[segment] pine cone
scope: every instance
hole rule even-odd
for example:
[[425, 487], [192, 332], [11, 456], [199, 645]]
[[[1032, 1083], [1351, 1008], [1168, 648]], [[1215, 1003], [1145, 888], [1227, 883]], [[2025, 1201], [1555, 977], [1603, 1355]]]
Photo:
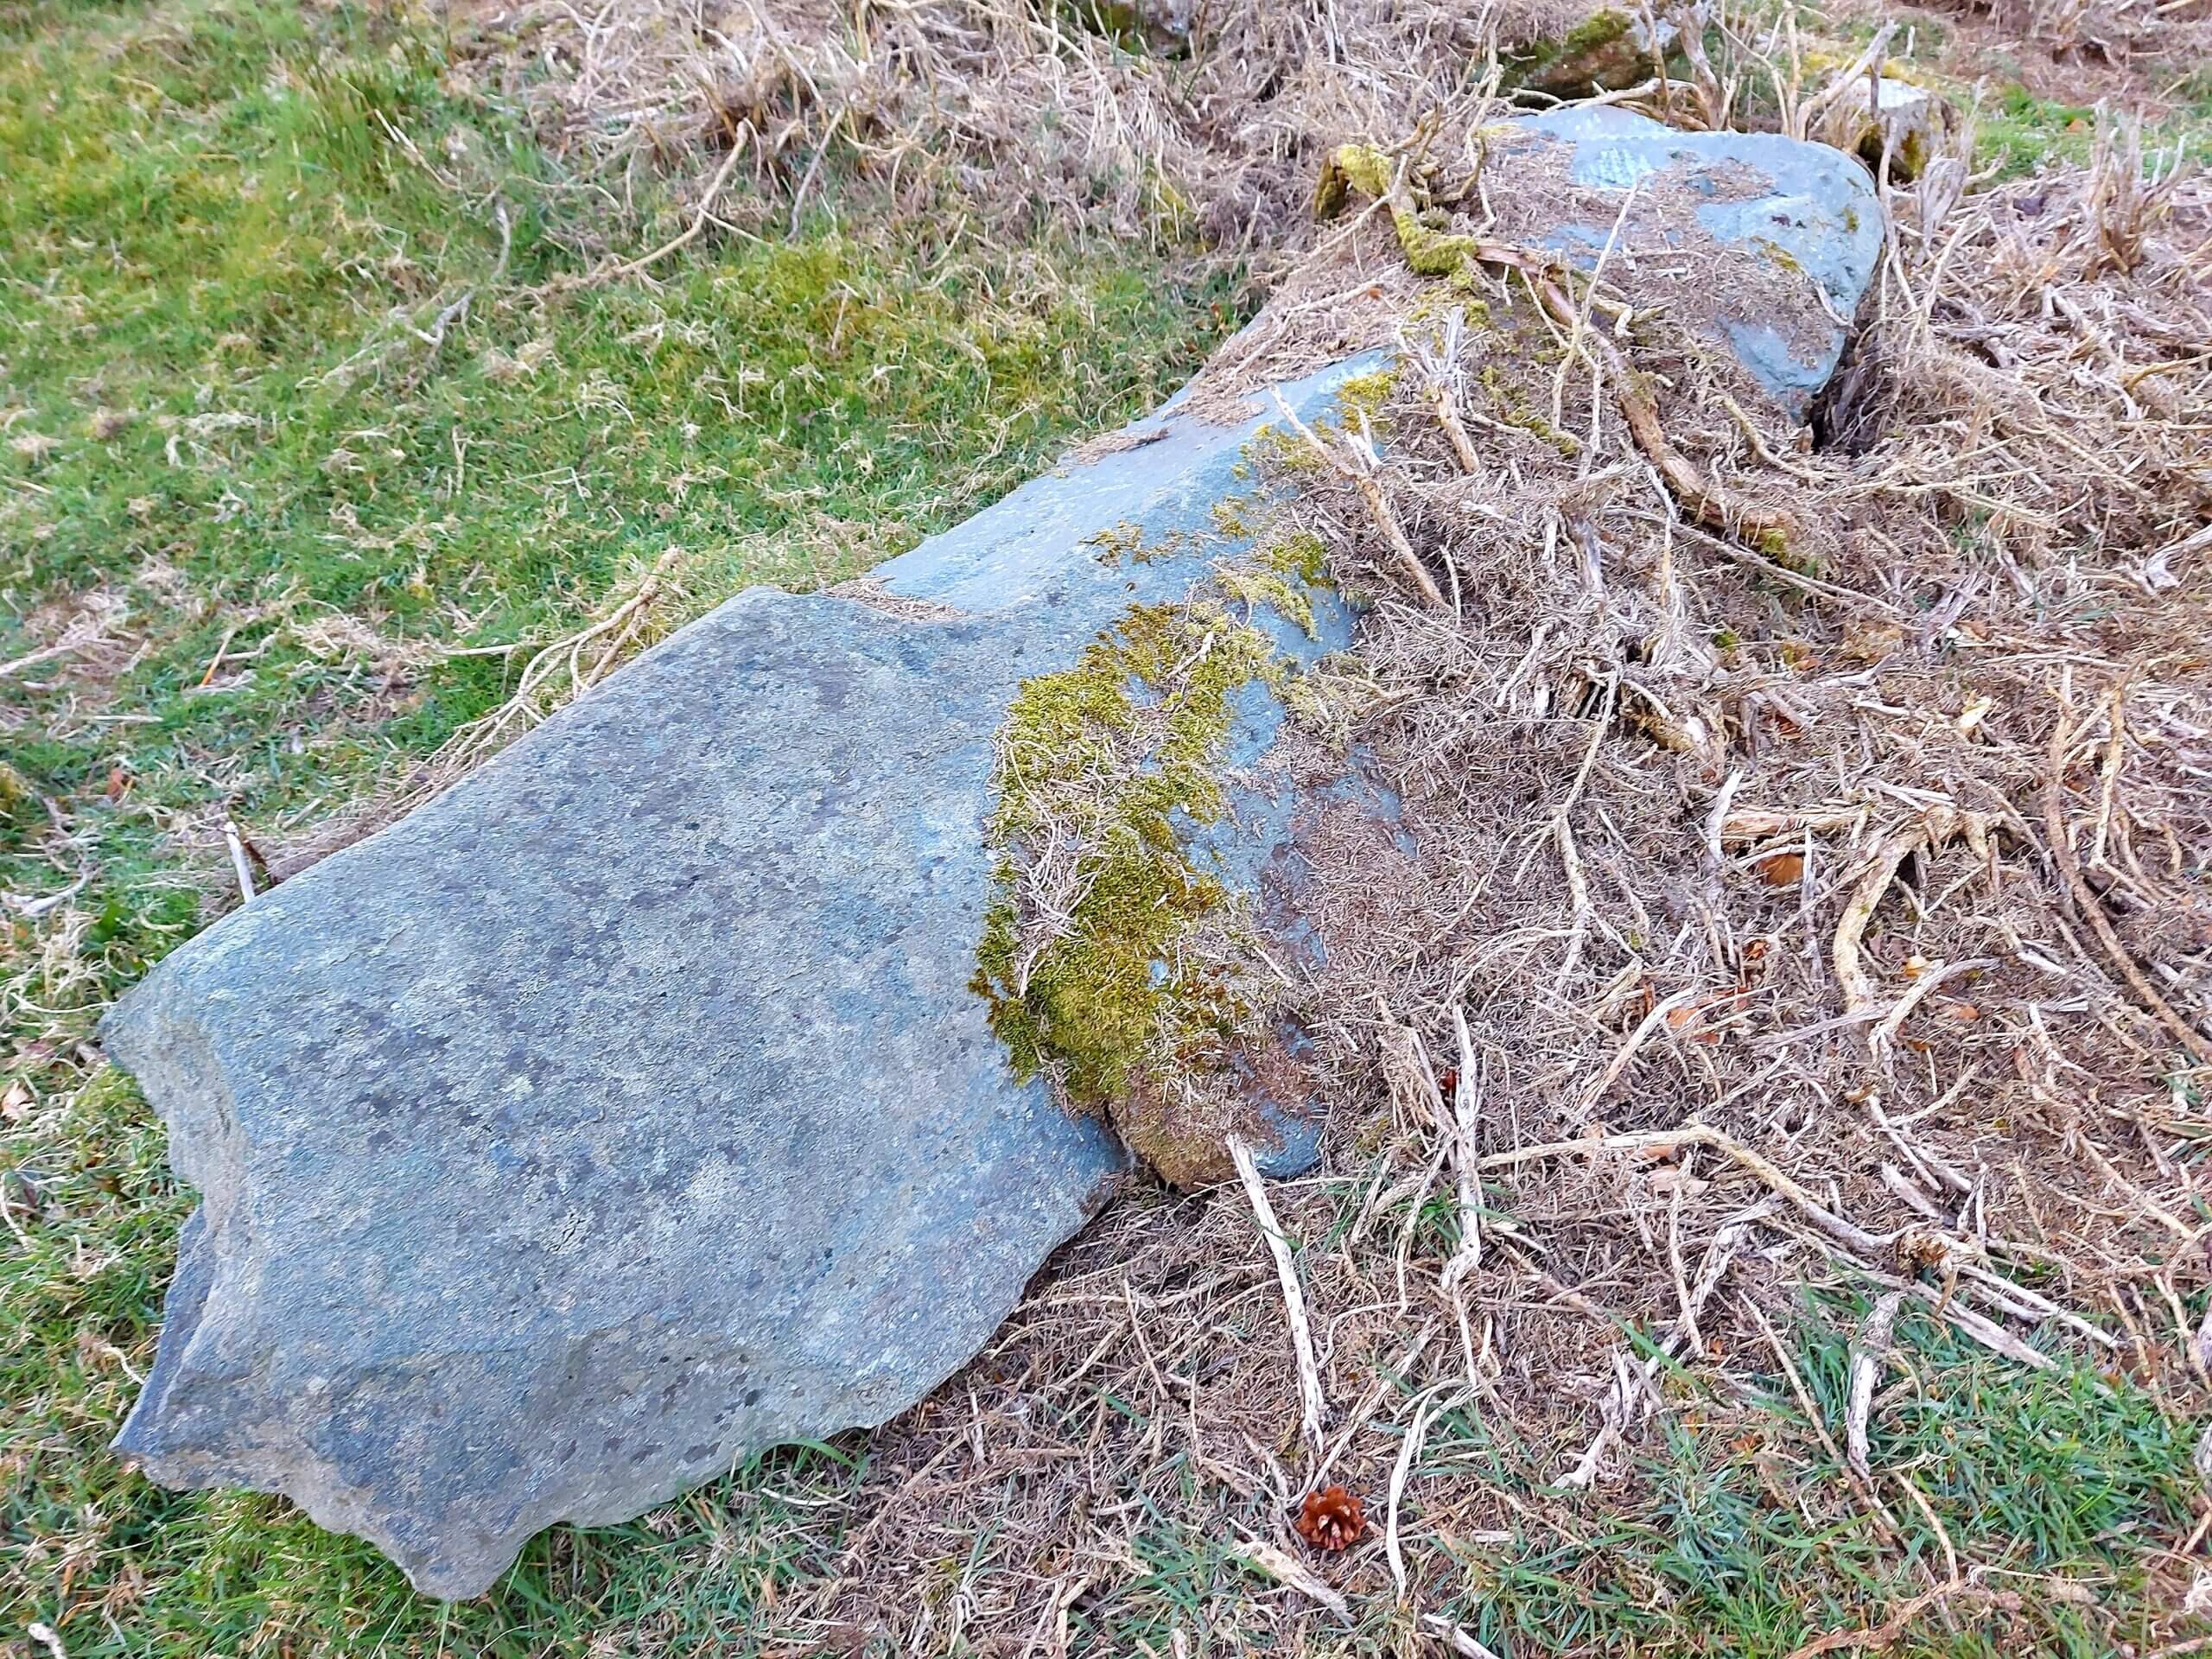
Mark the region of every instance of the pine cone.
[[1365, 1530], [1364, 1512], [1360, 1500], [1339, 1484], [1306, 1494], [1296, 1527], [1299, 1533], [1313, 1548], [1325, 1552], [1341, 1551], [1359, 1539]]

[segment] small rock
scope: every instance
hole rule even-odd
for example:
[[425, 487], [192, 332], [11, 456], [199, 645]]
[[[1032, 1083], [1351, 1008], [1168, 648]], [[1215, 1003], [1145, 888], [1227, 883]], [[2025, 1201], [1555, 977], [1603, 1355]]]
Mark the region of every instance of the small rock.
[[1891, 179], [1901, 183], [1919, 179], [1939, 159], [1965, 159], [1965, 119], [1956, 105], [1939, 92], [1912, 82], [1883, 76], [1873, 82], [1871, 99], [1862, 90], [1833, 105], [1822, 117], [1817, 136], [1823, 142], [1858, 156], [1871, 168], [1879, 168], [1887, 156]]
[[1132, 49], [1140, 48], [1159, 56], [1179, 57], [1188, 54], [1202, 9], [1196, 0], [1069, 0], [1074, 16], [1084, 27]]
[[1563, 35], [1528, 43], [1505, 59], [1504, 91], [1535, 91], [1561, 100], [1628, 88], [1647, 81], [1676, 49], [1680, 33], [1675, 22], [1662, 20], [1655, 29], [1634, 12], [1605, 6]]
[[1514, 200], [1493, 193], [1508, 220], [1548, 217], [1535, 238], [1589, 268], [1616, 234], [1615, 213], [1626, 210], [1611, 270], [1622, 278], [1647, 251], [1704, 245], [1701, 280], [1669, 294], [1669, 308], [1682, 326], [1721, 340], [1784, 412], [1801, 419], [1837, 367], [1853, 316], [1879, 260], [1885, 220], [1869, 172], [1827, 147], [1761, 133], [1678, 131], [1618, 106], [1583, 105], [1509, 124], [1547, 144], [1564, 146], [1576, 212], [1563, 212], [1541, 188]]

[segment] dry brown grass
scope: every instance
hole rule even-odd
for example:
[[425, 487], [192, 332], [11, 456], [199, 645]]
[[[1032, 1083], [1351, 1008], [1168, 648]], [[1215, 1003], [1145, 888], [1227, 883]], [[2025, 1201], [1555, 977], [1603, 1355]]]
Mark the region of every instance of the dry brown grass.
[[[1895, 198], [1897, 233], [1855, 361], [1811, 447], [1688, 340], [1648, 319], [1620, 349], [1662, 385], [1666, 434], [1715, 490], [1788, 518], [1787, 560], [1697, 522], [1622, 419], [1620, 365], [1576, 343], [1515, 272], [1492, 265], [1477, 286], [1499, 326], [1421, 337], [1385, 415], [1388, 505], [1443, 605], [1425, 595], [1351, 480], [1283, 461], [1295, 520], [1323, 535], [1337, 578], [1373, 599], [1357, 654], [1376, 691], [1357, 736], [1404, 801], [1416, 858], [1334, 820], [1308, 825], [1317, 859], [1338, 873], [1318, 919], [1332, 962], [1308, 990], [1335, 1084], [1325, 1167], [1273, 1196], [1299, 1256], [1325, 1408], [1320, 1457], [1304, 1445], [1299, 1370], [1266, 1248], [1242, 1192], [1134, 1194], [1088, 1230], [976, 1364], [879, 1438], [839, 1570], [786, 1607], [795, 1650], [874, 1635], [931, 1650], [1055, 1651], [1086, 1592], [1152, 1571], [1139, 1537], [1179, 1527], [1302, 1591], [1241, 1605], [1236, 1642], [1318, 1640], [1335, 1605], [1408, 1645], [1487, 1538], [1585, 1535], [1637, 1496], [1637, 1454], [1671, 1417], [1707, 1423], [1761, 1376], [1792, 1391], [1841, 1474], [1806, 1516], [1894, 1539], [1925, 1502], [1910, 1471], [1869, 1461], [1866, 1431], [1899, 1298], [2015, 1364], [2048, 1368], [2055, 1349], [2187, 1414], [2207, 1402], [2204, 1339], [2183, 1309], [2208, 1277], [2195, 1143], [2212, 1131], [2212, 920], [2201, 891], [2212, 856], [2212, 670], [2202, 554], [2212, 543], [2211, 189], [2148, 162], [2115, 126], [2092, 164], [1984, 194]], [[1866, 1332], [1854, 1408], [1827, 1418], [1780, 1336], [1808, 1286], [1891, 1296]], [[1388, 222], [1374, 217], [1279, 302], [1301, 320], [1249, 338], [1344, 343], [1325, 299], [1354, 269], [1405, 298]], [[1532, 1453], [1533, 1496], [1463, 1459], [1402, 1494], [1425, 1424], [1469, 1411]], [[1305, 1554], [1289, 1526], [1302, 1493], [1339, 1480], [1396, 1525], [1339, 1561]], [[1470, 471], [1440, 407], [1482, 421], [1470, 384], [1487, 367], [1580, 440], [1570, 447], [1490, 419]], [[1972, 1559], [1929, 1569], [1885, 1640], [1939, 1603], [2011, 1618], [2023, 1604]], [[996, 1568], [971, 1598], [941, 1575], [980, 1547]]]
[[1948, 0], [1960, 10], [1986, 15], [1992, 23], [2020, 42], [2035, 47], [2062, 60], [2088, 59], [2122, 65], [2139, 56], [2183, 56], [2204, 50], [2212, 38], [2212, 10], [2202, 0]]
[[1320, 155], [1349, 133], [1402, 130], [1429, 110], [1453, 111], [1481, 89], [1497, 44], [1531, 37], [1580, 14], [1570, 0], [1509, 0], [1469, 7], [1425, 0], [1200, 8], [1186, 40], [1166, 54], [1129, 52], [1081, 21], [1085, 10], [965, 0], [944, 5], [872, 0], [846, 9], [816, 3], [668, 6], [664, 0], [619, 0], [586, 13], [563, 0], [470, 11], [468, 23], [490, 48], [486, 65], [537, 110], [540, 125], [596, 188], [632, 203], [644, 183], [669, 173], [694, 178], [696, 202], [730, 163], [765, 186], [721, 220], [741, 232], [774, 232], [807, 207], [828, 156], [902, 216], [940, 221], [947, 236], [1051, 220], [1085, 236], [1170, 240], [1278, 263], [1302, 241], [1306, 204]]

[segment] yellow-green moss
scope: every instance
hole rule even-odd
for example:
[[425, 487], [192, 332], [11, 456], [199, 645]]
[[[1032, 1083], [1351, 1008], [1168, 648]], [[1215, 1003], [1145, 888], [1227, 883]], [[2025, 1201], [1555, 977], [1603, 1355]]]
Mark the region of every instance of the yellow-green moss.
[[1409, 266], [1416, 274], [1441, 278], [1456, 277], [1476, 257], [1479, 243], [1471, 236], [1445, 232], [1427, 226], [1414, 213], [1394, 206], [1393, 222]]
[[1093, 548], [1098, 562], [1110, 568], [1128, 563], [1146, 564], [1181, 552], [1185, 538], [1180, 531], [1171, 531], [1155, 542], [1147, 543], [1140, 528], [1126, 519], [1085, 539], [1084, 545]]
[[1395, 167], [1385, 151], [1368, 143], [1340, 144], [1324, 162], [1317, 186], [1314, 207], [1317, 217], [1326, 219], [1341, 213], [1354, 191], [1371, 199], [1389, 201], [1395, 229], [1409, 266], [1416, 274], [1442, 278], [1454, 277], [1474, 260], [1479, 245], [1475, 238], [1446, 232], [1427, 224], [1401, 191], [1393, 200]]
[[1757, 550], [1777, 565], [1802, 575], [1816, 578], [1821, 575], [1821, 562], [1817, 557], [1793, 549], [1784, 531], [1777, 526], [1770, 526], [1760, 531], [1752, 541]]
[[1614, 44], [1629, 32], [1632, 20], [1625, 11], [1609, 8], [1599, 10], [1568, 31], [1560, 40], [1554, 58], [1573, 56]]
[[[1312, 589], [1333, 587], [1325, 569], [1325, 548], [1311, 531], [1300, 531], [1264, 547], [1250, 560], [1224, 565], [1216, 571], [1216, 582], [1226, 594], [1251, 606], [1267, 605], [1299, 627], [1309, 639], [1319, 639], [1319, 626], [1311, 596]], [[1285, 692], [1296, 677], [1272, 664], [1267, 672], [1271, 683]]]
[[1350, 416], [1355, 412], [1363, 416], [1372, 429], [1382, 429], [1383, 409], [1395, 391], [1400, 378], [1400, 369], [1395, 365], [1345, 379], [1337, 389], [1336, 399], [1345, 417], [1342, 424], [1351, 425]]
[[1223, 572], [1217, 581], [1226, 593], [1252, 607], [1268, 605], [1297, 626], [1310, 638], [1318, 638], [1318, 625], [1310, 600], [1303, 589], [1274, 571], [1258, 567], [1242, 567]]
[[1464, 325], [1478, 330], [1487, 330], [1493, 322], [1489, 301], [1481, 294], [1481, 280], [1477, 266], [1469, 263], [1452, 271], [1442, 282], [1425, 290], [1415, 298], [1408, 314], [1410, 321], [1427, 321], [1456, 310], [1460, 313]]
[[1083, 544], [1095, 550], [1095, 556], [1103, 565], [1116, 566], [1136, 556], [1142, 548], [1142, 533], [1140, 527], [1125, 519], [1086, 538]]
[[[1227, 808], [1218, 772], [1230, 734], [1232, 697], [1250, 681], [1275, 672], [1267, 637], [1211, 605], [1132, 607], [1115, 630], [1101, 634], [1071, 670], [1025, 681], [1001, 729], [996, 784], [1001, 804], [988, 827], [1001, 895], [988, 913], [975, 982], [1017, 1075], [1026, 1078], [1055, 1067], [1077, 1103], [1111, 1114], [1153, 1068], [1198, 1036], [1230, 1036], [1244, 1011], [1220, 981], [1186, 963], [1179, 943], [1230, 904], [1222, 884], [1192, 864], [1175, 833], [1178, 812], [1197, 825], [1216, 822]], [[1081, 849], [1069, 925], [1025, 965], [1015, 854], [1055, 831], [1072, 836]]]
[[1783, 246], [1771, 238], [1764, 237], [1753, 237], [1748, 239], [1772, 263], [1791, 274], [1802, 276], [1807, 274], [1802, 263]]
[[[1388, 154], [1374, 145], [1356, 143], [1339, 145], [1325, 162], [1318, 181], [1314, 206], [1318, 219], [1335, 218], [1348, 205], [1352, 191], [1377, 200], [1390, 199], [1396, 168]], [[1473, 238], [1447, 234], [1427, 226], [1402, 199], [1390, 203], [1394, 225], [1410, 267], [1422, 276], [1447, 276], [1462, 268], [1472, 257], [1477, 245]]]
[[1500, 88], [1509, 93], [1533, 85], [1563, 93], [1582, 82], [1581, 90], [1587, 91], [1608, 56], [1630, 35], [1634, 22], [1629, 12], [1616, 7], [1602, 8], [1556, 38], [1535, 41], [1508, 59]]
[[1215, 530], [1221, 537], [1236, 541], [1244, 540], [1251, 535], [1252, 530], [1244, 514], [1245, 499], [1238, 496], [1229, 496], [1215, 502], [1209, 514]]
[[1547, 418], [1528, 407], [1513, 382], [1499, 373], [1494, 365], [1484, 365], [1478, 382], [1490, 395], [1500, 423], [1530, 433], [1558, 450], [1562, 456], [1572, 461], [1581, 454], [1581, 441], [1554, 426]]
[[1269, 549], [1263, 560], [1267, 568], [1287, 578], [1294, 579], [1308, 587], [1326, 587], [1332, 585], [1326, 572], [1326, 549], [1316, 534], [1301, 529]]
[[1304, 475], [1325, 471], [1329, 463], [1293, 429], [1271, 423], [1261, 427], [1245, 444], [1245, 463], [1256, 467], [1262, 474], [1284, 475]]
[[1349, 204], [1351, 193], [1355, 189], [1371, 199], [1380, 199], [1388, 194], [1392, 177], [1392, 166], [1386, 154], [1372, 145], [1348, 143], [1338, 146], [1324, 162], [1317, 181], [1314, 206], [1315, 218], [1325, 220], [1338, 217]]

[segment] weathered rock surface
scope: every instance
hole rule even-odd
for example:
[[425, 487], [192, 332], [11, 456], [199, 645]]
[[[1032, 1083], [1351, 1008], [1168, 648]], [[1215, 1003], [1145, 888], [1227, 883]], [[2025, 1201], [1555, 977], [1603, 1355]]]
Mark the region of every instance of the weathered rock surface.
[[1563, 99], [1584, 97], [1603, 91], [1624, 89], [1649, 80], [1658, 67], [1676, 53], [1680, 29], [1671, 21], [1662, 19], [1654, 26], [1631, 9], [1604, 4], [1556, 37], [1536, 40], [1505, 56], [1505, 90], [1530, 90]]
[[1536, 208], [1553, 222], [1541, 239], [1588, 267], [1611, 241], [1616, 245], [1610, 276], [1632, 290], [1637, 286], [1635, 261], [1655, 263], [1669, 252], [1694, 262], [1669, 298], [1678, 321], [1723, 340], [1771, 397], [1790, 414], [1801, 416], [1840, 359], [1853, 316], [1880, 258], [1885, 222], [1880, 200], [1866, 168], [1832, 148], [1767, 134], [1684, 132], [1611, 105], [1560, 110], [1519, 123], [1536, 148], [1563, 153], [1565, 192]]
[[1905, 182], [1921, 178], [1935, 162], [1949, 158], [1963, 163], [1969, 159], [1964, 116], [1957, 105], [1937, 91], [1913, 82], [1883, 75], [1873, 81], [1872, 99], [1859, 95], [1841, 100], [1824, 112], [1817, 135], [1823, 142], [1859, 156], [1871, 168], [1887, 165], [1894, 179]]
[[[1110, 1130], [1015, 1076], [971, 982], [1002, 873], [989, 842], [995, 736], [1024, 686], [1067, 670], [1139, 608], [1180, 605], [1238, 534], [1214, 510], [1239, 492], [1242, 449], [1273, 404], [1255, 397], [1244, 419], [1205, 419], [1179, 401], [880, 570], [867, 591], [840, 596], [748, 591], [667, 641], [427, 807], [261, 897], [172, 955], [111, 1014], [102, 1038], [170, 1124], [174, 1166], [203, 1198], [185, 1233], [156, 1367], [118, 1444], [164, 1484], [242, 1484], [289, 1494], [323, 1524], [372, 1539], [426, 1592], [455, 1597], [486, 1588], [540, 1528], [627, 1518], [775, 1442], [880, 1422], [918, 1399], [982, 1344], [1050, 1249], [1081, 1224], [1128, 1161]], [[1270, 681], [1238, 685], [1222, 734], [1224, 813], [1179, 825], [1194, 864], [1254, 901], [1253, 921], [1298, 951], [1296, 791], [1268, 765], [1284, 714]], [[1859, 188], [1790, 146], [1712, 153], [1716, 233], [1772, 238], [1848, 315], [1873, 261], [1864, 238], [1820, 246], [1811, 215]], [[1607, 122], [1544, 130], [1598, 203], [1649, 170], [1694, 180], [1708, 153], [1690, 137]], [[1291, 1067], [1260, 1078], [1253, 1128], [1278, 1171], [1311, 1161], [1317, 1127]], [[1249, 607], [1272, 652], [1294, 665], [1349, 643], [1352, 619], [1325, 588], [1309, 588], [1310, 616]], [[1332, 366], [1283, 389], [1291, 407], [1316, 420], [1372, 358]], [[1784, 391], [1827, 372], [1813, 357], [1789, 358]], [[1389, 835], [1387, 796], [1350, 784]]]
[[[204, 1200], [184, 1238], [156, 1367], [118, 1445], [166, 1484], [244, 1484], [289, 1492], [323, 1524], [372, 1538], [433, 1593], [474, 1594], [550, 1522], [608, 1522], [713, 1477], [752, 1447], [884, 1420], [913, 1402], [980, 1346], [1050, 1249], [1079, 1225], [1128, 1160], [1109, 1131], [1013, 1077], [970, 984], [993, 874], [982, 839], [995, 732], [1021, 678], [1064, 665], [1132, 602], [1179, 598], [1202, 558], [1108, 564], [1084, 540], [1125, 524], [1154, 538], [1206, 529], [1249, 429], [1166, 417], [1142, 423], [1132, 446], [1033, 484], [880, 571], [881, 601], [751, 590], [664, 644], [437, 800], [255, 900], [170, 957], [110, 1015], [102, 1039], [169, 1122], [174, 1166]], [[1312, 1158], [1312, 1127], [1286, 1118], [1279, 1168]], [[1347, 369], [1292, 391], [1315, 413]]]

